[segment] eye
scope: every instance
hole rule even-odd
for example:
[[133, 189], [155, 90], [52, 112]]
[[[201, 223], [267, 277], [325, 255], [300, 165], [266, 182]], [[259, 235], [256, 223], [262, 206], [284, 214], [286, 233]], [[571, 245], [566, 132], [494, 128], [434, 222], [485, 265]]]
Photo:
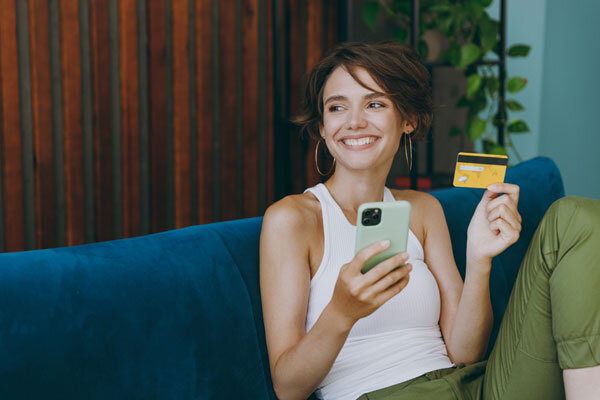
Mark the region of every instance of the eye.
[[333, 105], [335, 106], [330, 106], [328, 110], [331, 112], [340, 111], [344, 108], [343, 107], [338, 105]]
[[379, 102], [372, 102], [368, 104], [368, 108], [381, 108], [385, 107], [385, 105]]

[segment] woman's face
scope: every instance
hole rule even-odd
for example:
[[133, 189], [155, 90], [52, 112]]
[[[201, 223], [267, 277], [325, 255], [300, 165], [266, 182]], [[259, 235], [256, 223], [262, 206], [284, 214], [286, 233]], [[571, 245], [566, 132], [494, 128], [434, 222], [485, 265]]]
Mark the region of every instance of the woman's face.
[[[412, 131], [411, 127], [402, 120], [392, 101], [387, 97], [367, 89], [356, 81], [352, 77], [344, 68], [338, 67], [332, 73], [326, 82], [323, 93], [323, 100], [324, 108], [321, 135], [326, 141], [329, 151], [336, 159], [338, 164], [350, 169], [366, 169], [386, 163], [390, 164], [399, 147], [401, 136], [405, 130]], [[361, 68], [355, 68], [355, 74], [367, 86], [380, 92], [384, 92], [374, 81], [368, 72]]]

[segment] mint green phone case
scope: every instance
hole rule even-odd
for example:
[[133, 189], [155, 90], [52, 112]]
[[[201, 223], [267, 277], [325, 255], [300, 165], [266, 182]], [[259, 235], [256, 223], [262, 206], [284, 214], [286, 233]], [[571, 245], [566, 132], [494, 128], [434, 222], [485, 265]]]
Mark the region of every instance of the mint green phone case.
[[[364, 274], [381, 262], [399, 253], [406, 251], [410, 220], [411, 204], [406, 201], [394, 201], [392, 202], [378, 202], [364, 203], [359, 207], [357, 217], [357, 225], [355, 248], [355, 254], [376, 242], [387, 239], [391, 242], [389, 247], [385, 251], [374, 256], [365, 263], [361, 271]], [[368, 209], [381, 209], [380, 214], [379, 223], [375, 225], [363, 225], [363, 211]]]

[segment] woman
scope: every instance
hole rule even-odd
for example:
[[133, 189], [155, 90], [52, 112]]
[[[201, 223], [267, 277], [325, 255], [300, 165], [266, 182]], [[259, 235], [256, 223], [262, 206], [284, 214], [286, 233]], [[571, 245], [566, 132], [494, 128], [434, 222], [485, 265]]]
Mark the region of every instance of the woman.
[[[454, 262], [449, 234], [441, 206], [433, 196], [418, 191], [385, 189], [385, 182], [401, 140], [406, 143], [425, 134], [432, 120], [429, 74], [412, 50], [390, 42], [373, 45], [350, 43], [339, 46], [314, 67], [307, 82], [304, 112], [298, 119], [304, 131], [321, 139], [335, 160], [332, 177], [299, 195], [289, 196], [272, 205], [265, 214], [261, 236], [260, 261], [261, 290], [266, 336], [274, 389], [280, 399], [304, 399], [316, 390], [317, 397], [333, 399], [378, 398], [502, 398], [516, 388], [538, 388], [510, 371], [533, 365], [512, 350], [520, 346], [508, 344], [521, 334], [521, 324], [511, 332], [501, 333], [493, 353], [485, 375], [486, 362], [479, 362], [485, 354], [493, 319], [488, 285], [492, 259], [518, 240], [522, 220], [517, 210], [519, 187], [505, 183], [490, 186], [484, 193], [468, 228], [466, 275], [464, 285]], [[408, 200], [412, 206], [408, 251], [388, 259], [363, 275], [360, 271], [364, 262], [385, 249], [388, 243], [376, 243], [354, 255], [354, 223], [358, 207], [362, 202]], [[564, 371], [566, 393], [592, 389], [594, 375], [600, 381], [599, 367]], [[582, 347], [566, 341], [577, 348], [558, 357], [562, 368], [569, 356], [573, 365], [584, 367], [600, 364], [600, 354], [573, 356]], [[546, 368], [540, 378], [550, 395], [565, 393], [547, 382], [557, 371]], [[599, 318], [595, 316], [578, 337], [593, 337]], [[507, 314], [522, 321], [522, 314], [508, 308]], [[587, 385], [572, 386], [583, 379]]]

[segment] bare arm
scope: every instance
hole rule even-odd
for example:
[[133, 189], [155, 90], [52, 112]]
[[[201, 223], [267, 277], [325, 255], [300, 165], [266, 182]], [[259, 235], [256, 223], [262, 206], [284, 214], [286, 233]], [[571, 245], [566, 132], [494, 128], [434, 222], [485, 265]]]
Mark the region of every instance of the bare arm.
[[[519, 237], [521, 218], [517, 210], [519, 187], [511, 184], [501, 184], [496, 188], [485, 192], [472, 218], [468, 232], [466, 276], [463, 286], [454, 261], [449, 234], [442, 208], [436, 199], [429, 199], [426, 244], [426, 261], [431, 267], [439, 286], [442, 300], [442, 308], [440, 323], [450, 358], [456, 363], [469, 364], [481, 360], [485, 354], [493, 322], [493, 315], [489, 287], [489, 280], [492, 258], [499, 254], [515, 242]], [[497, 197], [502, 191], [509, 194]]]
[[306, 399], [326, 376], [340, 351], [354, 323], [360, 318], [369, 314], [394, 295], [400, 292], [407, 284], [410, 264], [392, 272], [395, 267], [407, 259], [405, 252], [381, 263], [363, 276], [359, 271], [366, 260], [387, 247], [377, 243], [360, 252], [352, 262], [343, 266], [335, 288], [333, 298], [309, 332], [305, 334], [305, 324], [310, 286], [310, 273], [306, 235], [311, 233], [308, 219], [287, 200], [270, 207], [265, 214], [261, 236], [260, 253], [260, 281], [265, 329], [272, 379], [276, 394], [281, 399]]
[[425, 227], [425, 238], [424, 242], [425, 260], [436, 279], [440, 291], [441, 303], [440, 326], [446, 345], [450, 359], [456, 364], [462, 363], [469, 364], [480, 360], [485, 353], [493, 320], [489, 290], [489, 274], [474, 274], [475, 268], [468, 266], [464, 285], [454, 260], [450, 237], [443, 210], [438, 200], [428, 194], [425, 198], [422, 205], [426, 210], [423, 214]]

